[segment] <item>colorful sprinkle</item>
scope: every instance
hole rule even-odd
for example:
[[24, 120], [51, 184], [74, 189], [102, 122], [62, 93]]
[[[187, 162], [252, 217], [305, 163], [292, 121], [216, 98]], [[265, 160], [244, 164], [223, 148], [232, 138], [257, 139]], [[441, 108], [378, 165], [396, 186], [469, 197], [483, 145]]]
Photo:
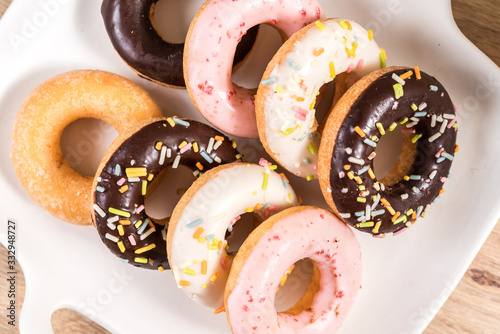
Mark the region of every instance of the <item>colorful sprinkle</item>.
[[262, 85], [267, 85], [275, 82], [276, 80], [276, 78], [275, 77], [271, 77], [262, 81]]
[[403, 87], [401, 84], [397, 83], [398, 84], [394, 84], [393, 86], [395, 94], [395, 99], [398, 99], [404, 96], [404, 92]]

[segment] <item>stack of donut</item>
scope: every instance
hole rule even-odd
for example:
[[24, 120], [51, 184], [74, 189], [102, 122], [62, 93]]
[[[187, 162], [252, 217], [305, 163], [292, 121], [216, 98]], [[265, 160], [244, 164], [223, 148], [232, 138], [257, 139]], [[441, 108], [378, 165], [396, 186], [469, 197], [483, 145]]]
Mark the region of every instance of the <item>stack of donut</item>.
[[[153, 17], [156, 0], [132, 1], [103, 0], [102, 13], [111, 42], [121, 57], [140, 75], [165, 86], [184, 87], [199, 111], [217, 129], [193, 120], [175, 116], [163, 117], [161, 110], [143, 89], [121, 76], [98, 70], [71, 71], [45, 81], [28, 96], [17, 115], [12, 137], [12, 161], [19, 180], [33, 200], [57, 218], [76, 225], [93, 224], [106, 247], [122, 261], [143, 269], [171, 270], [177, 286], [195, 302], [226, 314], [233, 333], [334, 333], [348, 314], [361, 284], [361, 250], [351, 226], [376, 237], [402, 233], [427, 212], [443, 190], [456, 151], [457, 119], [454, 106], [443, 85], [417, 67], [386, 67], [386, 54], [373, 39], [373, 34], [351, 20], [326, 18], [316, 0], [247, 1], [206, 1], [192, 22], [184, 45], [168, 43], [157, 33]], [[102, 159], [94, 178], [77, 174], [65, 159], [59, 144], [63, 129], [75, 120], [90, 117], [108, 121], [120, 133]], [[267, 67], [256, 92], [231, 83], [232, 64], [242, 62], [255, 41], [259, 23], [275, 25], [286, 40]], [[267, 153], [293, 177], [316, 179], [331, 211], [319, 207], [303, 206], [286, 175], [277, 171], [279, 166], [262, 159], [257, 163], [243, 162], [237, 144], [225, 134], [240, 137], [259, 137]], [[175, 171], [180, 165], [190, 168], [197, 178], [178, 201], [169, 220], [157, 220], [146, 213], [145, 200], [153, 192], [168, 168]], [[297, 261], [311, 259], [315, 267], [305, 293], [295, 305], [282, 313], [275, 310], [275, 294]], [[396, 164], [387, 175], [378, 180], [373, 164], [380, 138], [399, 127], [404, 134], [403, 147]], [[228, 237], [246, 212], [253, 215], [257, 225], [235, 253], [229, 251]], [[323, 86], [335, 79], [335, 96], [328, 118], [322, 124], [314, 117]]]

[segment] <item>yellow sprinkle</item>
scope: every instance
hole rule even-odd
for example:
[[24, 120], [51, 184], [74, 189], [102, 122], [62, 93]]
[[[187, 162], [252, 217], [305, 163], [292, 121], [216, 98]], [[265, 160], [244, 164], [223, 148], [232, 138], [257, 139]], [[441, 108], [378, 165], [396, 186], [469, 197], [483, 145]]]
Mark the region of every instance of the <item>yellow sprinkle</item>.
[[282, 93], [282, 86], [280, 85], [279, 84], [276, 88], [276, 92], [280, 93], [281, 91]]
[[215, 274], [210, 277], [210, 281], [213, 282], [221, 275], [218, 273]]
[[385, 60], [389, 59], [387, 57], [387, 56], [386, 52], [384, 48], [380, 48], [384, 61]]
[[118, 231], [120, 236], [123, 236], [124, 234], [124, 230], [123, 225], [118, 225], [117, 228]]
[[197, 142], [193, 142], [193, 151], [196, 153], [200, 152], [199, 151], [198, 143]]
[[141, 254], [155, 248], [157, 246], [153, 243], [149, 245], [138, 249], [134, 252], [137, 254]]
[[353, 178], [354, 180], [354, 175], [352, 171], [349, 171], [347, 174], [348, 178], [352, 180]]
[[193, 235], [194, 240], [195, 239], [199, 239], [199, 238], [204, 231], [204, 229], [200, 227], [200, 229], [199, 227]]
[[289, 129], [285, 130], [283, 134], [286, 136], [287, 136], [294, 132], [294, 129], [292, 128], [287, 128]]
[[192, 276], [196, 276], [196, 272], [193, 270], [188, 268], [184, 268], [183, 271], [184, 273]]
[[393, 215], [397, 212], [390, 206], [388, 206], [386, 207], [390, 214]]
[[332, 62], [334, 61], [330, 62], [329, 67], [330, 72], [330, 76], [333, 80], [336, 76], [336, 72], [334, 62]]
[[248, 207], [244, 210], [249, 213], [250, 213], [254, 211], [254, 208], [250, 207]]
[[161, 266], [158, 266], [158, 270], [161, 272], [163, 272], [165, 270], [163, 266], [159, 265]]
[[161, 142], [157, 142], [155, 146], [156, 151], [157, 150], [161, 150], [161, 148], [163, 145], [163, 143]]
[[324, 53], [324, 48], [320, 47], [321, 48], [316, 48], [313, 53], [313, 55], [317, 57]]
[[121, 252], [124, 253], [125, 251], [125, 247], [122, 241], [119, 241], [117, 244]]
[[379, 228], [380, 228], [382, 222], [380, 221], [378, 221], [375, 225], [375, 226], [372, 231], [372, 233], [377, 234], [379, 232]]
[[180, 282], [179, 280], [179, 286], [190, 286], [190, 282], [188, 281], [181, 280]]
[[298, 97], [295, 99], [299, 102], [302, 102], [306, 99], [302, 97]]
[[361, 178], [359, 176], [355, 176], [354, 179], [358, 184], [362, 184], [363, 183]]
[[357, 125], [354, 129], [354, 131], [358, 133], [358, 136], [359, 134], [362, 138], [366, 137], [366, 135], [362, 129], [358, 126]]
[[349, 20], [346, 20], [345, 22], [346, 26], [347, 24], [348, 30], [352, 30], [352, 26]]
[[147, 180], [150, 182], [153, 180], [154, 176], [153, 174], [149, 174]]
[[397, 124], [398, 123], [394, 122], [389, 126], [389, 131], [393, 131], [397, 126]]
[[143, 180], [142, 183], [142, 187], [141, 192], [143, 196], [146, 195], [147, 187], [147, 183], [149, 183], [145, 180]]
[[207, 284], [202, 284], [202, 288], [205, 289], [207, 288]]
[[170, 118], [167, 118], [167, 122], [172, 126], [170, 127], [174, 127], [175, 125], [175, 123], [172, 118], [168, 117]]
[[130, 225], [131, 223], [131, 221], [129, 220], [119, 220], [119, 223], [122, 225]]
[[316, 104], [316, 100], [317, 100], [315, 96], [309, 108], [309, 110], [313, 110], [314, 109]]
[[138, 221], [133, 225], [137, 228], [139, 228], [142, 224], [143, 223], [142, 220], [140, 220]]
[[316, 26], [322, 31], [325, 31], [326, 29], [324, 25], [323, 25], [321, 21], [320, 22], [319, 20], [315, 22]]
[[346, 171], [350, 170], [351, 166], [349, 165], [344, 165], [344, 170], [346, 170]]
[[123, 194], [123, 193], [127, 191], [129, 187], [127, 186], [129, 185], [126, 185], [122, 186], [119, 190], [119, 192]]
[[143, 257], [136, 257], [134, 260], [134, 262], [141, 263], [148, 263], [148, 259]]
[[199, 237], [198, 240], [200, 243], [205, 243], [205, 239], [203, 237]]
[[188, 142], [184, 141], [182, 143], [178, 145], [178, 148], [181, 149], [188, 144], [186, 143]]
[[365, 203], [366, 202], [366, 198], [360, 197], [359, 198], [358, 196], [357, 201], [361, 203]]
[[377, 122], [376, 124], [376, 128], [377, 127], [379, 131], [382, 136], [385, 135], [385, 130], [382, 124], [383, 123]]
[[202, 275], [206, 275], [207, 273], [207, 262], [208, 261], [204, 260], [203, 259], [201, 269], [201, 273]]
[[368, 173], [371, 179], [375, 179], [376, 176], [375, 175], [372, 169], [371, 170], [371, 166], [368, 170]]
[[407, 175], [406, 175], [402, 178], [406, 181], [409, 181], [410, 179], [411, 178]]
[[407, 216], [410, 216], [414, 211], [411, 207], [406, 213]]
[[368, 30], [368, 37], [369, 41], [373, 41], [373, 32], [372, 30]]
[[307, 177], [306, 175], [306, 180], [309, 181], [313, 180], [314, 178], [314, 176], [312, 175], [308, 175]]
[[339, 21], [340, 26], [345, 30], [348, 30], [348, 28], [347, 24], [343, 21]]
[[126, 176], [130, 178], [133, 177], [142, 177], [147, 176], [147, 171], [146, 167], [129, 167], [131, 168], [126, 168], [125, 173], [126, 171]]

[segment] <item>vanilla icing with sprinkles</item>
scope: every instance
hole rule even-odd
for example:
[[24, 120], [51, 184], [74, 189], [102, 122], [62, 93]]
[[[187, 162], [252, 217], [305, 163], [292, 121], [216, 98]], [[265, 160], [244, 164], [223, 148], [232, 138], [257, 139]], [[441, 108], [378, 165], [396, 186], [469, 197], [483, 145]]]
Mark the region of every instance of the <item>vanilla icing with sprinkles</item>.
[[[156, 121], [143, 127], [122, 143], [111, 156], [98, 175], [93, 196], [94, 222], [101, 238], [110, 251], [124, 261], [139, 267], [162, 270], [169, 268], [166, 251], [166, 230], [167, 226], [148, 217], [145, 211], [144, 203], [148, 188], [163, 170], [169, 166], [176, 169], [180, 164], [189, 167], [197, 175], [222, 163], [233, 162], [241, 157], [232, 141], [213, 128], [195, 121], [171, 117], [164, 120]], [[211, 141], [216, 143], [207, 154], [208, 145]]]
[[[447, 180], [452, 162], [458, 148], [456, 144], [457, 122], [454, 105], [445, 89], [436, 79], [421, 71], [418, 67], [414, 69], [396, 70], [383, 75], [370, 84], [352, 105], [338, 132], [333, 151], [330, 174], [331, 196], [340, 215], [346, 222], [358, 229], [379, 236], [389, 233], [397, 234], [413, 224], [418, 217], [425, 215], [433, 202], [443, 191], [443, 184]], [[416, 155], [409, 172], [396, 184], [387, 186], [380, 182], [373, 171], [373, 160], [378, 141], [386, 132], [395, 130], [398, 126], [403, 127], [403, 132], [414, 134], [412, 141], [416, 146]]]
[[288, 50], [284, 57], [278, 52], [279, 61], [267, 69], [258, 91], [256, 105], [261, 107], [265, 120], [264, 129], [259, 129], [260, 135], [265, 137], [266, 149], [282, 166], [294, 174], [310, 180], [317, 176], [317, 150], [319, 146], [320, 134], [315, 116], [318, 92], [323, 85], [335, 79], [337, 75], [344, 72], [351, 73], [358, 78], [379, 68], [382, 51], [369, 33], [363, 27], [352, 21], [340, 19], [327, 19], [312, 23], [298, 40], [286, 42], [282, 48]]

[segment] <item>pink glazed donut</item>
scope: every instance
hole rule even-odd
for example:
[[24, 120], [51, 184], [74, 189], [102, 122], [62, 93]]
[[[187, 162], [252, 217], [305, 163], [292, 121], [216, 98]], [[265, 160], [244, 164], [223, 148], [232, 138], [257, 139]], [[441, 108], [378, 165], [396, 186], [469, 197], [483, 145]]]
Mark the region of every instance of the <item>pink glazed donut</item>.
[[254, 26], [265, 23], [270, 24], [277, 28], [285, 39], [306, 25], [323, 17], [322, 10], [317, 0], [262, 0], [255, 1], [207, 0], [198, 12], [191, 24], [186, 38], [184, 54], [184, 76], [187, 89], [192, 100], [202, 115], [217, 128], [231, 135], [248, 138], [257, 138], [258, 134], [256, 121], [254, 101], [255, 89], [248, 89], [235, 85], [231, 80], [233, 58], [238, 43], [246, 32]]
[[[272, 216], [254, 230], [240, 248], [233, 262], [225, 290], [225, 309], [228, 321], [234, 334], [251, 333], [255, 334], [288, 333], [335, 333], [347, 317], [361, 284], [361, 255], [360, 246], [351, 229], [329, 211], [317, 207], [303, 206], [290, 208]], [[275, 295], [284, 273], [296, 262], [307, 257], [312, 260], [319, 275], [314, 274], [309, 287], [316, 281], [317, 288], [308, 289], [298, 304], [287, 311], [278, 314], [275, 308]]]

